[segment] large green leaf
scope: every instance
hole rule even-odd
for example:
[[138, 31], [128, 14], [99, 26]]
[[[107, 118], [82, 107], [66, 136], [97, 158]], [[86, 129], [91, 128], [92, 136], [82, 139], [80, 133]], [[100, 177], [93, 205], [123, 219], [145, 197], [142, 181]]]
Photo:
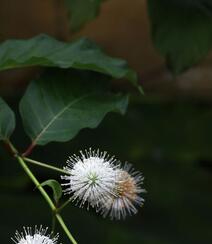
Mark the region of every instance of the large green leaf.
[[57, 67], [66, 69], [69, 68], [73, 68], [83, 70], [89, 70], [94, 71], [108, 75], [114, 78], [126, 78], [136, 85], [137, 81], [137, 75], [133, 70], [129, 68], [125, 60], [110, 57], [105, 54], [98, 46], [89, 40], [83, 38], [71, 43], [62, 42], [46, 35], [40, 35], [27, 40], [8, 40], [0, 45], [0, 70], [32, 66], [38, 66]]
[[4, 101], [0, 96], [0, 140], [5, 140], [9, 139], [9, 138], [14, 130], [15, 126], [15, 117], [14, 113], [10, 108]]
[[173, 73], [177, 74], [197, 63], [207, 54], [212, 45], [212, 4], [211, 0], [148, 0], [149, 12], [152, 24], [152, 34], [155, 45], [166, 58], [169, 67]]
[[103, 1], [104, 0], [65, 0], [66, 4], [70, 12], [70, 22], [71, 28], [72, 30], [76, 30], [83, 26], [86, 22], [90, 21], [96, 17], [99, 11], [100, 6]]
[[44, 145], [52, 141], [59, 141], [63, 142], [72, 139], [82, 128], [93, 128], [97, 127], [107, 113], [111, 111], [115, 111], [123, 114], [125, 111], [127, 106], [128, 100], [127, 96], [118, 94], [119, 95], [110, 94], [105, 91], [104, 83], [99, 80], [89, 79], [87, 75], [77, 73], [77, 75], [71, 73], [71, 75], [60, 72], [62, 73], [57, 75], [53, 74], [42, 78], [38, 80], [31, 82], [20, 104], [20, 110], [26, 132], [29, 136], [34, 144]]

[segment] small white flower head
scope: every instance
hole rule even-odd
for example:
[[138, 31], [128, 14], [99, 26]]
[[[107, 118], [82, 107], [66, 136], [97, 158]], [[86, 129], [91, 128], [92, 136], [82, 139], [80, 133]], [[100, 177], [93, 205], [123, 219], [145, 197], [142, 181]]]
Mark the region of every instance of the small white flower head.
[[39, 228], [36, 226], [35, 225], [34, 232], [31, 227], [23, 227], [23, 231], [21, 232], [16, 231], [15, 236], [16, 237], [12, 238], [13, 242], [17, 244], [57, 244], [58, 242], [58, 237], [59, 239], [58, 233], [56, 236], [52, 237], [52, 234], [47, 234], [48, 228], [42, 228], [42, 226], [39, 227]]
[[72, 155], [67, 161], [67, 166], [63, 168], [71, 174], [61, 177], [69, 182], [62, 184], [68, 187], [63, 191], [67, 194], [72, 194], [71, 198], [74, 202], [75, 199], [77, 203], [80, 203], [80, 207], [82, 207], [86, 201], [88, 206], [97, 207], [102, 200], [110, 197], [114, 194], [114, 190], [116, 179], [116, 170], [118, 166], [117, 161], [114, 157], [110, 157], [107, 152], [93, 151], [91, 149], [87, 150], [86, 149], [84, 154], [81, 150], [80, 152], [80, 156]]
[[140, 172], [134, 170], [130, 164], [125, 163], [123, 169], [120, 169], [120, 168], [116, 170], [117, 175], [116, 178], [116, 185], [114, 189], [114, 195], [107, 199], [107, 201], [103, 201], [102, 203], [101, 212], [104, 218], [108, 215], [109, 215], [111, 219], [123, 219], [128, 215], [136, 214], [137, 212], [137, 206], [142, 206], [144, 201], [144, 200], [140, 195], [141, 193], [145, 193], [146, 191], [141, 186], [143, 183], [144, 178]]

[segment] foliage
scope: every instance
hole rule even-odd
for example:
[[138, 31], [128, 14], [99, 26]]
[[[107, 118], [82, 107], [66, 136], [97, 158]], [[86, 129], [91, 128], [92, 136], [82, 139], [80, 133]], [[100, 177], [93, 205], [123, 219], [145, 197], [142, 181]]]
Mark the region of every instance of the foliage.
[[[0, 70], [6, 70], [16, 68], [36, 66], [52, 67], [56, 68], [46, 70], [30, 83], [20, 103], [20, 112], [25, 130], [32, 142], [24, 153], [20, 153], [11, 142], [9, 139], [15, 127], [15, 115], [1, 97], [0, 100], [0, 140], [3, 140], [10, 152], [12, 154], [47, 202], [52, 212], [53, 222], [52, 231], [54, 231], [55, 219], [60, 224], [69, 239], [73, 244], [77, 243], [65, 224], [60, 212], [70, 201], [61, 206], [60, 200], [62, 193], [61, 187], [57, 181], [52, 179], [47, 180], [41, 184], [26, 163], [31, 163], [67, 174], [62, 169], [27, 158], [36, 145], [44, 145], [52, 141], [65, 142], [74, 138], [79, 131], [85, 128], [96, 128], [108, 112], [112, 111], [124, 114], [128, 104], [128, 96], [110, 92], [109, 86], [110, 78], [125, 78], [137, 86], [137, 80], [136, 73], [130, 69], [124, 60], [112, 58], [104, 54], [102, 50], [89, 40], [83, 39], [70, 43], [66, 43], [58, 41], [46, 35], [41, 35], [27, 40], [8, 40], [0, 45]], [[52, 188], [53, 192], [53, 201], [44, 188], [44, 186], [48, 186]]]
[[0, 96], [0, 140], [8, 140], [11, 135], [15, 127], [15, 116], [13, 112], [9, 107]]
[[82, 128], [96, 128], [101, 121], [108, 112], [113, 111], [124, 113], [128, 103], [126, 95], [116, 95], [107, 93], [103, 83], [99, 77], [80, 75], [80, 73], [64, 73], [60, 73], [43, 76], [30, 84], [20, 104], [20, 111], [24, 124], [27, 133], [30, 137], [33, 144], [44, 145], [52, 141], [59, 141], [64, 142], [72, 139]]
[[155, 45], [166, 58], [168, 66], [174, 74], [178, 74], [193, 65], [199, 62], [208, 52], [211, 48], [212, 44], [212, 32], [211, 28], [212, 22], [212, 4], [210, 0], [160, 0], [156, 1], [152, 0], [148, 0], [148, 5], [152, 28], [152, 35]]
[[42, 183], [41, 182], [41, 186], [47, 186], [51, 187], [53, 192], [53, 196], [55, 203], [58, 203], [60, 199], [62, 196], [62, 188], [59, 182], [53, 179], [48, 179], [50, 180], [47, 180]]
[[70, 21], [70, 25], [72, 30], [75, 31], [81, 27], [87, 22], [90, 21], [96, 17], [99, 12], [99, 9], [101, 4], [103, 0], [94, 0], [90, 1], [86, 0], [65, 0], [65, 2], [70, 13], [69, 12]]
[[[63, 173], [65, 170], [52, 165], [39, 162], [28, 157], [36, 145], [42, 146], [54, 141], [61, 142], [67, 142], [71, 140], [82, 130], [86, 128], [96, 128], [109, 112], [114, 112], [124, 115], [128, 104], [128, 95], [112, 91], [110, 84], [110, 79], [126, 79], [142, 91], [138, 83], [136, 72], [129, 67], [126, 61], [108, 56], [103, 50], [90, 40], [84, 38], [68, 43], [57, 40], [49, 36], [43, 34], [26, 40], [8, 40], [0, 44], [0, 71], [12, 69], [39, 66], [46, 69], [31, 81], [19, 104], [19, 110], [25, 131], [32, 141], [26, 151], [22, 153], [15, 148], [10, 139], [15, 127], [16, 121], [14, 113], [4, 100], [0, 97], [0, 138], [13, 156], [34, 184], [46, 201], [52, 212], [53, 222], [58, 221], [70, 241], [75, 244], [76, 242], [66, 225], [61, 215], [61, 211], [71, 201], [69, 200], [61, 205], [62, 189], [59, 183], [53, 179], [48, 179], [41, 184], [28, 165], [29, 163]], [[148, 0], [149, 15], [151, 20], [152, 35], [155, 45], [166, 58], [168, 66], [174, 74], [178, 74], [200, 61], [210, 51], [212, 40], [212, 32], [210, 28], [212, 21], [212, 3], [208, 0], [169, 0], [159, 1]], [[166, 155], [172, 154], [172, 147], [169, 139], [170, 135], [176, 136], [176, 142], [180, 144], [179, 134], [171, 133], [164, 122], [164, 117], [162, 120], [150, 116], [145, 126], [150, 130], [142, 131], [142, 127], [145, 123], [145, 115], [141, 120], [126, 126], [124, 133], [113, 140], [123, 152], [123, 143], [119, 141], [122, 135], [126, 136], [129, 147], [129, 140], [138, 145], [133, 148], [135, 154], [150, 154], [156, 158], [160, 158], [164, 151], [170, 151]], [[102, 0], [89, 1], [77, 0], [66, 0], [67, 8], [71, 12], [70, 19], [71, 29], [75, 31], [94, 18], [98, 13]], [[164, 148], [158, 148], [157, 136], [162, 131], [167, 131], [161, 136], [166, 142]], [[187, 150], [182, 149], [184, 157], [189, 161], [197, 157], [198, 153], [191, 155]], [[141, 130], [143, 138], [143, 146], [133, 139], [141, 140], [137, 133]], [[50, 187], [53, 192], [53, 198], [47, 193], [46, 186]], [[169, 115], [168, 118], [174, 123], [178, 119]], [[153, 132], [154, 127], [154, 136], [149, 139], [149, 131]], [[121, 121], [117, 120], [116, 129], [120, 127]], [[163, 192], [167, 202], [172, 200]], [[164, 199], [163, 207], [167, 204]], [[148, 113], [152, 109], [148, 106]], [[193, 131], [186, 131], [193, 135]], [[107, 141], [107, 135], [103, 140]], [[134, 132], [130, 129], [134, 127]], [[174, 200], [178, 200], [177, 195]], [[144, 108], [143, 115], [146, 112]], [[151, 148], [149, 152], [147, 147]]]
[[64, 69], [72, 68], [82, 70], [88, 70], [98, 72], [119, 79], [124, 77], [136, 85], [137, 81], [137, 76], [135, 72], [127, 66], [127, 62], [121, 59], [113, 58], [107, 55], [93, 42], [87, 39], [83, 38], [70, 43], [61, 42], [47, 35], [42, 34], [27, 40], [9, 40], [0, 44], [0, 70], [5, 70], [14, 68], [29, 67], [33, 66], [56, 67]]

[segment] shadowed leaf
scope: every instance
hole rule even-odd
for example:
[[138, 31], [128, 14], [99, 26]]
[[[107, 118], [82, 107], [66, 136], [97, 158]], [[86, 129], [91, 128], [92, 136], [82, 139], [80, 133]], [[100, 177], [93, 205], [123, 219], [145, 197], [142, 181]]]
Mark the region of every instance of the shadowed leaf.
[[212, 23], [212, 2], [208, 0], [160, 0], [156, 1], [152, 0], [148, 0], [148, 5], [152, 28], [152, 34], [155, 45], [166, 58], [168, 66], [174, 74], [178, 74], [195, 64], [199, 62], [202, 58], [206, 56], [212, 45], [212, 31], [211, 27]]
[[41, 182], [41, 186], [48, 186], [52, 188], [53, 192], [53, 196], [56, 203], [58, 203], [60, 198], [62, 197], [62, 188], [58, 181], [54, 180], [55, 179], [51, 179], [46, 181], [42, 183]]
[[114, 94], [108, 93], [105, 89], [104, 83], [99, 79], [92, 78], [78, 74], [69, 74], [48, 75], [43, 77], [38, 80], [31, 82], [20, 104], [20, 111], [23, 121], [25, 129], [31, 139], [33, 144], [44, 145], [52, 141], [57, 141], [64, 142], [72, 139], [82, 128], [93, 128], [97, 127], [107, 113], [113, 111], [123, 114], [125, 112], [128, 102], [128, 98], [126, 95]]
[[65, 69], [71, 68], [85, 70], [95, 71], [118, 79], [125, 78], [137, 86], [137, 76], [135, 72], [127, 66], [127, 62], [121, 59], [113, 58], [107, 55], [93, 42], [87, 39], [83, 38], [71, 43], [62, 42], [46, 35], [40, 35], [27, 40], [9, 40], [1, 44], [0, 45], [0, 70], [5, 70], [15, 68], [34, 66], [57, 67]]
[[10, 108], [4, 101], [0, 96], [0, 140], [8, 140], [15, 128], [15, 117], [14, 113]]
[[83, 26], [85, 23], [90, 21], [94, 19], [98, 14], [100, 6], [103, 1], [104, 0], [66, 0], [65, 2], [70, 12], [70, 23], [71, 29], [75, 31], [76, 30]]

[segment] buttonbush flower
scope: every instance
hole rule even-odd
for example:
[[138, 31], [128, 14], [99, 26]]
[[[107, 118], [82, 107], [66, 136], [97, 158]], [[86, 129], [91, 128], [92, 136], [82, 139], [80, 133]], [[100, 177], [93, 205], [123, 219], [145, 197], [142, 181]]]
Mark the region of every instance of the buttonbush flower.
[[57, 244], [58, 242], [58, 235], [51, 237], [51, 234], [47, 234], [48, 228], [42, 228], [42, 226], [41, 225], [38, 229], [36, 225], [33, 233], [33, 231], [31, 227], [23, 227], [23, 231], [21, 232], [16, 231], [15, 236], [16, 237], [12, 238], [13, 242], [17, 244]]
[[63, 191], [67, 194], [73, 194], [71, 198], [73, 201], [75, 200], [79, 203], [81, 208], [86, 201], [90, 206], [95, 207], [99, 205], [99, 203], [105, 200], [109, 197], [114, 194], [114, 188], [116, 184], [116, 170], [119, 166], [116, 159], [114, 157], [110, 157], [107, 152], [93, 151], [90, 149], [84, 152], [80, 151], [80, 156], [72, 155], [67, 161], [67, 166], [63, 168], [71, 174], [63, 176], [61, 177], [69, 182], [62, 184], [68, 187]]
[[144, 179], [140, 172], [135, 171], [132, 167], [131, 165], [126, 163], [123, 169], [116, 169], [116, 182], [114, 190], [114, 194], [110, 196], [111, 197], [106, 200], [108, 201], [102, 201], [101, 212], [102, 213], [104, 217], [108, 215], [109, 215], [111, 219], [118, 219], [125, 218], [129, 213], [129, 215], [136, 214], [137, 212], [136, 206], [142, 206], [144, 201], [144, 199], [140, 196], [140, 192], [141, 193], [147, 192], [145, 190], [141, 188]]
[[72, 194], [71, 200], [76, 200], [78, 204], [80, 201], [80, 208], [86, 202], [93, 207], [105, 217], [105, 216], [109, 215], [111, 219], [119, 219], [124, 218], [128, 215], [136, 214], [138, 205], [142, 207], [144, 200], [139, 194], [146, 192], [141, 186], [143, 183], [144, 178], [140, 172], [134, 170], [130, 164], [125, 163], [124, 167], [122, 169], [120, 162], [113, 157], [111, 157], [105, 152], [93, 151], [90, 149], [84, 153], [80, 150], [80, 156], [72, 155], [67, 161], [67, 166], [63, 168], [70, 174], [61, 177], [69, 182], [62, 184], [68, 187], [64, 190], [65, 194]]

